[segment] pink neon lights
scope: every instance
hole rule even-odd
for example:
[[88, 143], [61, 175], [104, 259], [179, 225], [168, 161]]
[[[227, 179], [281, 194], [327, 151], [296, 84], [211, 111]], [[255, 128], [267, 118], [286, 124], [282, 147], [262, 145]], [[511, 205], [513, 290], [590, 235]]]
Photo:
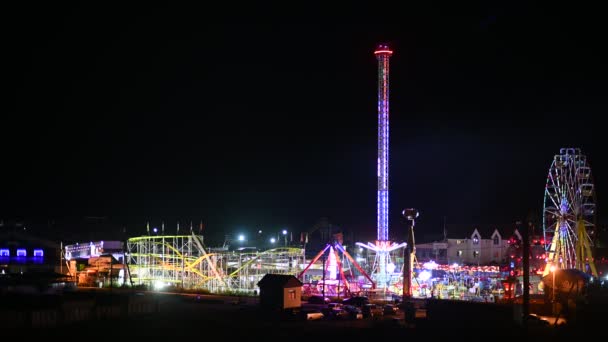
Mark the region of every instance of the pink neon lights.
[[387, 54], [392, 55], [393, 53], [393, 51], [389, 50], [377, 50], [373, 53], [376, 54]]

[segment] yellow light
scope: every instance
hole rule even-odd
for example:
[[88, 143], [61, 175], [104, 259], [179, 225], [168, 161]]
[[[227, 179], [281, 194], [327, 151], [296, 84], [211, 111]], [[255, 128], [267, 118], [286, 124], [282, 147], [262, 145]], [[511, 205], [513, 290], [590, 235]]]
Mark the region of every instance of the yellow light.
[[552, 272], [555, 272], [556, 268], [553, 264], [550, 268], [551, 273]]

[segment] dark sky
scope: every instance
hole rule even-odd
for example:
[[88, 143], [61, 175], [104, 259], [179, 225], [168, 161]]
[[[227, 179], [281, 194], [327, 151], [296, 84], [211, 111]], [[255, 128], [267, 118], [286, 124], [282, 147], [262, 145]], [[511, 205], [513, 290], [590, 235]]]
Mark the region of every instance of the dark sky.
[[147, 220], [174, 226], [177, 219], [203, 221], [210, 236], [250, 229], [277, 230], [284, 227], [300, 232], [322, 218], [371, 238], [375, 237], [376, 199], [377, 69], [373, 51], [377, 43], [388, 42], [395, 52], [391, 60], [390, 187], [391, 235], [398, 239], [403, 231], [401, 209], [416, 206], [422, 213], [417, 225], [420, 231], [440, 232], [442, 221], [465, 223], [512, 222], [531, 213], [541, 214], [544, 184], [550, 163], [561, 147], [580, 147], [589, 158], [597, 186], [599, 219], [605, 223], [606, 163], [600, 144], [608, 88], [605, 46], [605, 21], [598, 7], [545, 7], [502, 0], [477, 8], [417, 8], [385, 9], [392, 16], [382, 23], [380, 8], [334, 10], [274, 8], [228, 9], [161, 7], [26, 7], [6, 11], [3, 79], [9, 87], [2, 117], [2, 217], [41, 221], [98, 216], [141, 233]]

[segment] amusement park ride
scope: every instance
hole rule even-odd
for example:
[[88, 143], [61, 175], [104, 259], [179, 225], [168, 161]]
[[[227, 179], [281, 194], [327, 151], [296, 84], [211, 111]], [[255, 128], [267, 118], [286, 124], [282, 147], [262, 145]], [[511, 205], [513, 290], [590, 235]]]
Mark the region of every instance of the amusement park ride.
[[389, 196], [388, 180], [389, 174], [389, 60], [393, 52], [387, 45], [382, 44], [373, 52], [378, 62], [378, 155], [377, 176], [378, 180], [377, 201], [377, 240], [373, 243], [368, 242], [367, 244], [356, 243], [361, 247], [375, 252], [375, 258], [373, 274], [377, 287], [382, 288], [388, 288], [391, 284], [391, 275], [389, 271], [389, 265], [393, 265], [391, 261], [391, 252], [399, 249], [405, 247], [405, 243], [398, 244], [389, 240], [389, 220], [388, 222]]
[[[374, 52], [378, 65], [378, 148], [377, 171], [377, 241], [365, 243], [356, 242], [358, 246], [374, 252], [375, 261], [367, 271], [348, 253], [340, 240], [328, 241], [324, 248], [307, 264], [303, 248], [278, 248], [262, 252], [238, 253], [206, 250], [202, 242], [202, 237], [195, 234], [168, 236], [159, 236], [145, 236], [128, 239], [126, 259], [136, 284], [178, 285], [184, 288], [204, 288], [214, 292], [238, 290], [254, 292], [257, 280], [267, 273], [291, 274], [297, 276], [312, 292], [332, 296], [348, 295], [366, 290], [386, 290], [403, 296], [404, 300], [412, 296], [413, 282], [424, 277], [413, 278], [414, 269], [419, 267], [415, 259], [414, 223], [419, 214], [416, 209], [405, 209], [402, 214], [411, 223], [408, 232], [407, 242], [400, 243], [389, 241], [389, 188], [389, 60], [393, 52], [387, 45], [381, 44]], [[582, 274], [598, 277], [592, 253], [596, 224], [595, 188], [590, 167], [585, 156], [579, 148], [562, 148], [554, 158], [549, 169], [544, 192], [543, 223], [544, 246], [547, 257], [542, 273], [545, 290], [549, 287], [555, 292], [556, 272], [559, 280], [560, 270], [576, 271]], [[392, 272], [397, 268], [391, 259], [391, 253], [404, 248], [402, 274]], [[305, 279], [306, 273], [314, 270], [315, 274]], [[453, 265], [449, 269], [459, 268], [458, 264]], [[322, 266], [317, 264], [322, 258]]]
[[[372, 269], [372, 278], [368, 275], [354, 259], [344, 250], [343, 246], [336, 242], [329, 243], [311, 262], [300, 274], [301, 278], [307, 271], [325, 252], [329, 251], [330, 262], [328, 266], [323, 265], [323, 273], [322, 288], [324, 292], [328, 281], [335, 283], [343, 282], [343, 290], [353, 292], [353, 283], [348, 281], [344, 275], [343, 260], [349, 260], [362, 274], [369, 282], [370, 289], [387, 289], [391, 284], [392, 274], [395, 265], [391, 262], [391, 252], [403, 247], [407, 244], [405, 243], [398, 244], [389, 240], [389, 224], [388, 220], [389, 196], [388, 182], [389, 168], [389, 60], [393, 52], [386, 44], [380, 44], [374, 53], [378, 62], [378, 149], [377, 180], [378, 184], [377, 195], [377, 240], [373, 243], [355, 243], [361, 247], [373, 251], [375, 255], [375, 260]], [[337, 267], [337, 271], [330, 271], [329, 281], [325, 275], [329, 270]], [[340, 258], [339, 252], [347, 258]]]
[[545, 247], [548, 255], [547, 262], [543, 272], [543, 277], [548, 276], [552, 269], [556, 271], [562, 269], [575, 269], [594, 277], [598, 276], [591, 250], [596, 225], [595, 220], [596, 216], [595, 191], [591, 170], [586, 157], [579, 148], [562, 148], [559, 155], [555, 155], [549, 170], [544, 193], [543, 226], [544, 241], [549, 242]]
[[302, 280], [307, 271], [321, 258], [323, 258], [322, 273], [322, 279], [318, 281], [315, 288], [308, 288], [308, 292], [313, 293], [322, 293], [324, 297], [325, 295], [337, 296], [346, 296], [364, 290], [365, 285], [358, 281], [357, 277], [354, 273], [351, 264], [356, 268], [367, 281], [370, 288], [375, 290], [376, 284], [372, 279], [338, 241], [333, 241], [326, 245], [322, 251], [318, 253], [297, 277]]

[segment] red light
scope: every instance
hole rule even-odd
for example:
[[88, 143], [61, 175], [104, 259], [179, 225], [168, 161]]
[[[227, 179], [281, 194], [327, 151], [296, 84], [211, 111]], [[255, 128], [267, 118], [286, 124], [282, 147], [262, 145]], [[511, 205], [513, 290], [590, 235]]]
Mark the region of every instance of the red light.
[[394, 52], [390, 50], [378, 50], [373, 53], [375, 54], [381, 54], [385, 53], [390, 55]]

